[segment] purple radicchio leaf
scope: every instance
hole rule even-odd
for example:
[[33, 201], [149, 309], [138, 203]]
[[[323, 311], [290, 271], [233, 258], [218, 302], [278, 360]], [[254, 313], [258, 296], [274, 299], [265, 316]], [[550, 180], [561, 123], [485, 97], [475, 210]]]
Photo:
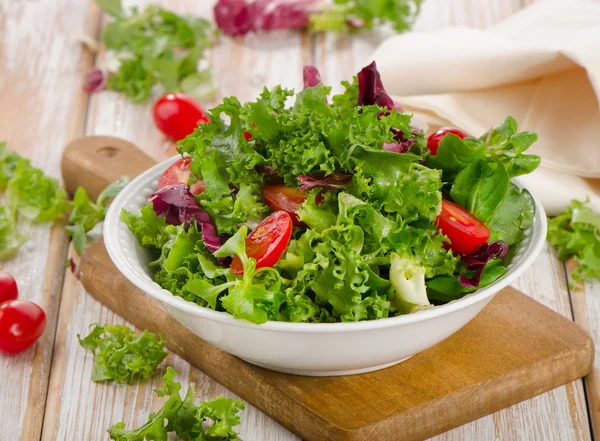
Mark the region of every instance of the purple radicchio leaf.
[[87, 73], [84, 82], [83, 89], [89, 93], [93, 93], [101, 91], [105, 89], [107, 80], [107, 73], [101, 69], [97, 68], [94, 68]]
[[388, 95], [383, 86], [375, 61], [363, 68], [358, 74], [358, 86], [359, 90], [358, 95], [358, 106], [369, 105], [376, 105], [387, 108], [390, 111], [395, 108], [395, 104], [392, 98]]
[[322, 83], [321, 77], [319, 72], [317, 68], [313, 66], [305, 66], [303, 70], [303, 77], [304, 89], [310, 88]]
[[243, 35], [249, 32], [263, 30], [267, 31], [279, 29], [302, 29], [307, 27], [309, 23], [309, 15], [320, 10], [322, 0], [256, 0], [252, 1], [244, 0], [219, 0], [214, 8], [215, 20], [220, 30], [224, 33], [230, 35]]
[[[390, 129], [393, 134], [394, 139], [397, 143], [387, 143], [387, 142], [383, 144], [383, 150], [398, 153], [408, 153], [412, 147], [416, 144], [417, 141], [415, 137], [410, 138], [406, 138], [402, 130], [395, 128]], [[414, 135], [416, 133], [411, 133]]]
[[458, 279], [462, 286], [466, 288], [478, 288], [479, 286], [482, 273], [487, 263], [492, 259], [504, 257], [508, 251], [508, 245], [502, 241], [496, 241], [480, 245], [476, 252], [469, 256], [463, 256], [463, 260], [466, 270], [476, 273], [471, 277], [462, 274], [458, 275]]
[[325, 189], [339, 189], [346, 188], [349, 186], [352, 179], [352, 174], [343, 172], [337, 172], [326, 176], [306, 175], [302, 175], [298, 177], [301, 185], [298, 190], [302, 191], [317, 187]]
[[190, 223], [193, 218], [200, 226], [202, 233], [202, 240], [209, 251], [213, 253], [221, 247], [222, 243], [221, 239], [217, 233], [215, 225], [207, 212], [200, 206], [190, 190], [189, 186], [185, 184], [178, 184], [163, 187], [153, 194], [149, 198], [158, 217], [164, 217], [169, 225], [183, 225], [185, 229], [189, 228]]
[[259, 173], [266, 174], [264, 175], [271, 176], [278, 175], [278, 173], [276, 169], [271, 166], [265, 165], [256, 165], [255, 170]]

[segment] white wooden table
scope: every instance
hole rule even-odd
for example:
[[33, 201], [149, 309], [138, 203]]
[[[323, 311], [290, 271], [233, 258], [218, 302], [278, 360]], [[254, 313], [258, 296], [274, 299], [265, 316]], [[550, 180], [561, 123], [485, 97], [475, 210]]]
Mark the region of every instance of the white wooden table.
[[[0, 266], [17, 278], [22, 297], [40, 304], [48, 314], [48, 329], [37, 346], [17, 356], [0, 356], [0, 441], [59, 441], [107, 440], [106, 428], [120, 420], [130, 427], [138, 427], [163, 400], [156, 400], [153, 390], [160, 383], [160, 375], [135, 387], [91, 383], [92, 357], [78, 346], [77, 333], [86, 333], [90, 323], [123, 323], [122, 319], [91, 298], [63, 265], [70, 249], [62, 226], [26, 225], [21, 227], [33, 237], [18, 256]], [[58, 177], [61, 153], [68, 141], [83, 135], [111, 135], [129, 139], [158, 160], [174, 154], [173, 148], [154, 127], [150, 114], [151, 104], [135, 105], [118, 93], [106, 92], [90, 96], [80, 89], [85, 72], [103, 59], [103, 52], [94, 55], [75, 41], [79, 35], [88, 34], [97, 37], [106, 21], [91, 0], [0, 0], [0, 139], [50, 174]], [[381, 38], [376, 32], [357, 37], [311, 36], [294, 32], [281, 32], [268, 36], [251, 35], [243, 39], [224, 38], [212, 53], [215, 77], [221, 81], [217, 99], [234, 94], [242, 100], [254, 98], [265, 84], [301, 88], [303, 65], [314, 64], [320, 69], [325, 84], [335, 85], [357, 73]], [[597, 377], [600, 364], [597, 360], [593, 375], [438, 436], [435, 440], [588, 440], [600, 423], [600, 388]], [[577, 320], [599, 342], [600, 286], [580, 285], [569, 293], [564, 266], [547, 246], [532, 268], [514, 286], [568, 318]], [[414, 31], [457, 25], [486, 27], [520, 10], [528, 1], [510, 0], [426, 0]], [[250, 406], [242, 413], [241, 436], [246, 441], [283, 441], [299, 439], [256, 409]], [[175, 368], [184, 384], [196, 384], [197, 399], [232, 394], [178, 357], [170, 355], [165, 363]], [[211, 17], [212, 0], [161, 0], [168, 9]]]

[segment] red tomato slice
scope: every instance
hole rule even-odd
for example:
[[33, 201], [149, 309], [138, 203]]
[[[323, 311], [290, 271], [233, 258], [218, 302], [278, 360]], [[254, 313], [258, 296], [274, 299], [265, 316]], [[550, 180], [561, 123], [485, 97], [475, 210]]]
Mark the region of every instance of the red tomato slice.
[[46, 327], [47, 320], [44, 311], [37, 305], [31, 302], [22, 300], [11, 300], [0, 305], [0, 352], [8, 354], [15, 354], [24, 351], [35, 343], [43, 333]]
[[155, 104], [153, 108], [153, 115], [156, 126], [164, 135], [171, 139], [178, 141], [184, 138], [193, 132], [199, 123], [206, 123], [210, 120], [204, 114], [204, 110], [191, 98], [182, 94], [168, 94], [160, 98]]
[[[273, 267], [282, 256], [290, 241], [293, 226], [291, 217], [286, 211], [277, 211], [262, 221], [248, 236], [245, 241], [246, 247], [246, 252], [249, 257], [256, 259], [256, 268], [267, 267]], [[241, 260], [235, 255], [231, 264], [231, 268], [235, 274], [243, 274], [243, 268]]]
[[[170, 166], [166, 170], [158, 181], [158, 189], [162, 188], [166, 186], [180, 184], [187, 184], [189, 180], [191, 173], [190, 165], [192, 160], [188, 155], [178, 160]], [[197, 195], [201, 194], [205, 189], [203, 181], [198, 181], [190, 186], [192, 194]]]
[[435, 156], [439, 147], [441, 141], [446, 134], [447, 133], [452, 133], [458, 136], [463, 139], [469, 136], [463, 130], [453, 127], [442, 127], [437, 131], [432, 134], [428, 137], [427, 146], [431, 153], [431, 155]]
[[12, 276], [5, 272], [0, 270], [0, 304], [7, 301], [17, 299], [18, 295], [18, 288], [15, 280]]
[[437, 227], [451, 242], [444, 245], [456, 254], [465, 255], [471, 255], [477, 250], [479, 246], [487, 242], [490, 236], [490, 232], [483, 222], [461, 206], [447, 200], [443, 199], [441, 213], [436, 220]]
[[299, 207], [306, 199], [306, 192], [293, 189], [282, 184], [268, 184], [264, 186], [262, 191], [264, 199], [267, 205], [275, 211], [284, 211], [290, 215], [295, 226], [307, 226], [299, 220], [296, 213]]

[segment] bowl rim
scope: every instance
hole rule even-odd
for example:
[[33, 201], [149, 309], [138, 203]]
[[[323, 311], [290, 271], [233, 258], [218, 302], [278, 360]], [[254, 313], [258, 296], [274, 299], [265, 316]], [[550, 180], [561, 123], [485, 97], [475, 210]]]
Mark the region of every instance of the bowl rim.
[[[490, 285], [445, 304], [409, 314], [379, 319], [354, 322], [316, 323], [274, 321], [270, 320], [259, 325], [241, 319], [237, 319], [227, 312], [216, 311], [196, 304], [174, 295], [169, 291], [161, 287], [146, 274], [141, 264], [139, 264], [147, 279], [142, 278], [130, 265], [120, 246], [120, 216], [121, 210], [130, 197], [131, 193], [151, 180], [156, 173], [161, 173], [181, 156], [176, 155], [152, 167], [136, 177], [116, 196], [109, 208], [104, 223], [103, 232], [106, 249], [112, 261], [117, 268], [128, 280], [145, 293], [167, 305], [197, 317], [235, 326], [258, 328], [267, 331], [290, 332], [351, 332], [373, 330], [430, 320], [457, 311], [484, 300], [500, 291], [520, 276], [528, 269], [540, 253], [545, 243], [547, 224], [545, 212], [540, 202], [532, 195], [535, 209], [530, 242], [519, 262], [499, 279]], [[517, 177], [510, 180], [520, 188], [527, 189]], [[130, 233], [127, 240], [135, 240], [134, 235]]]

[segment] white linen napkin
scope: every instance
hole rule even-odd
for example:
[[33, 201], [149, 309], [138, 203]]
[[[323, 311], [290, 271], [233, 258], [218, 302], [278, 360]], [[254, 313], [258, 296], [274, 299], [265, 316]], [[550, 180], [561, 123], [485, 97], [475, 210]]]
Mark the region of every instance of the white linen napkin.
[[589, 199], [595, 209], [600, 211], [600, 4], [579, 0], [546, 0], [534, 4], [493, 27], [483, 30], [460, 27], [430, 32], [416, 32], [393, 36], [382, 43], [371, 57], [376, 61], [387, 91], [406, 111], [413, 112], [428, 124], [428, 133], [446, 125], [457, 126], [471, 134], [478, 136], [510, 115], [518, 121], [520, 129], [538, 132], [539, 139], [528, 152], [542, 156], [542, 167], [523, 179], [533, 194], [540, 199], [549, 215], [554, 215], [563, 210], [571, 199]]

